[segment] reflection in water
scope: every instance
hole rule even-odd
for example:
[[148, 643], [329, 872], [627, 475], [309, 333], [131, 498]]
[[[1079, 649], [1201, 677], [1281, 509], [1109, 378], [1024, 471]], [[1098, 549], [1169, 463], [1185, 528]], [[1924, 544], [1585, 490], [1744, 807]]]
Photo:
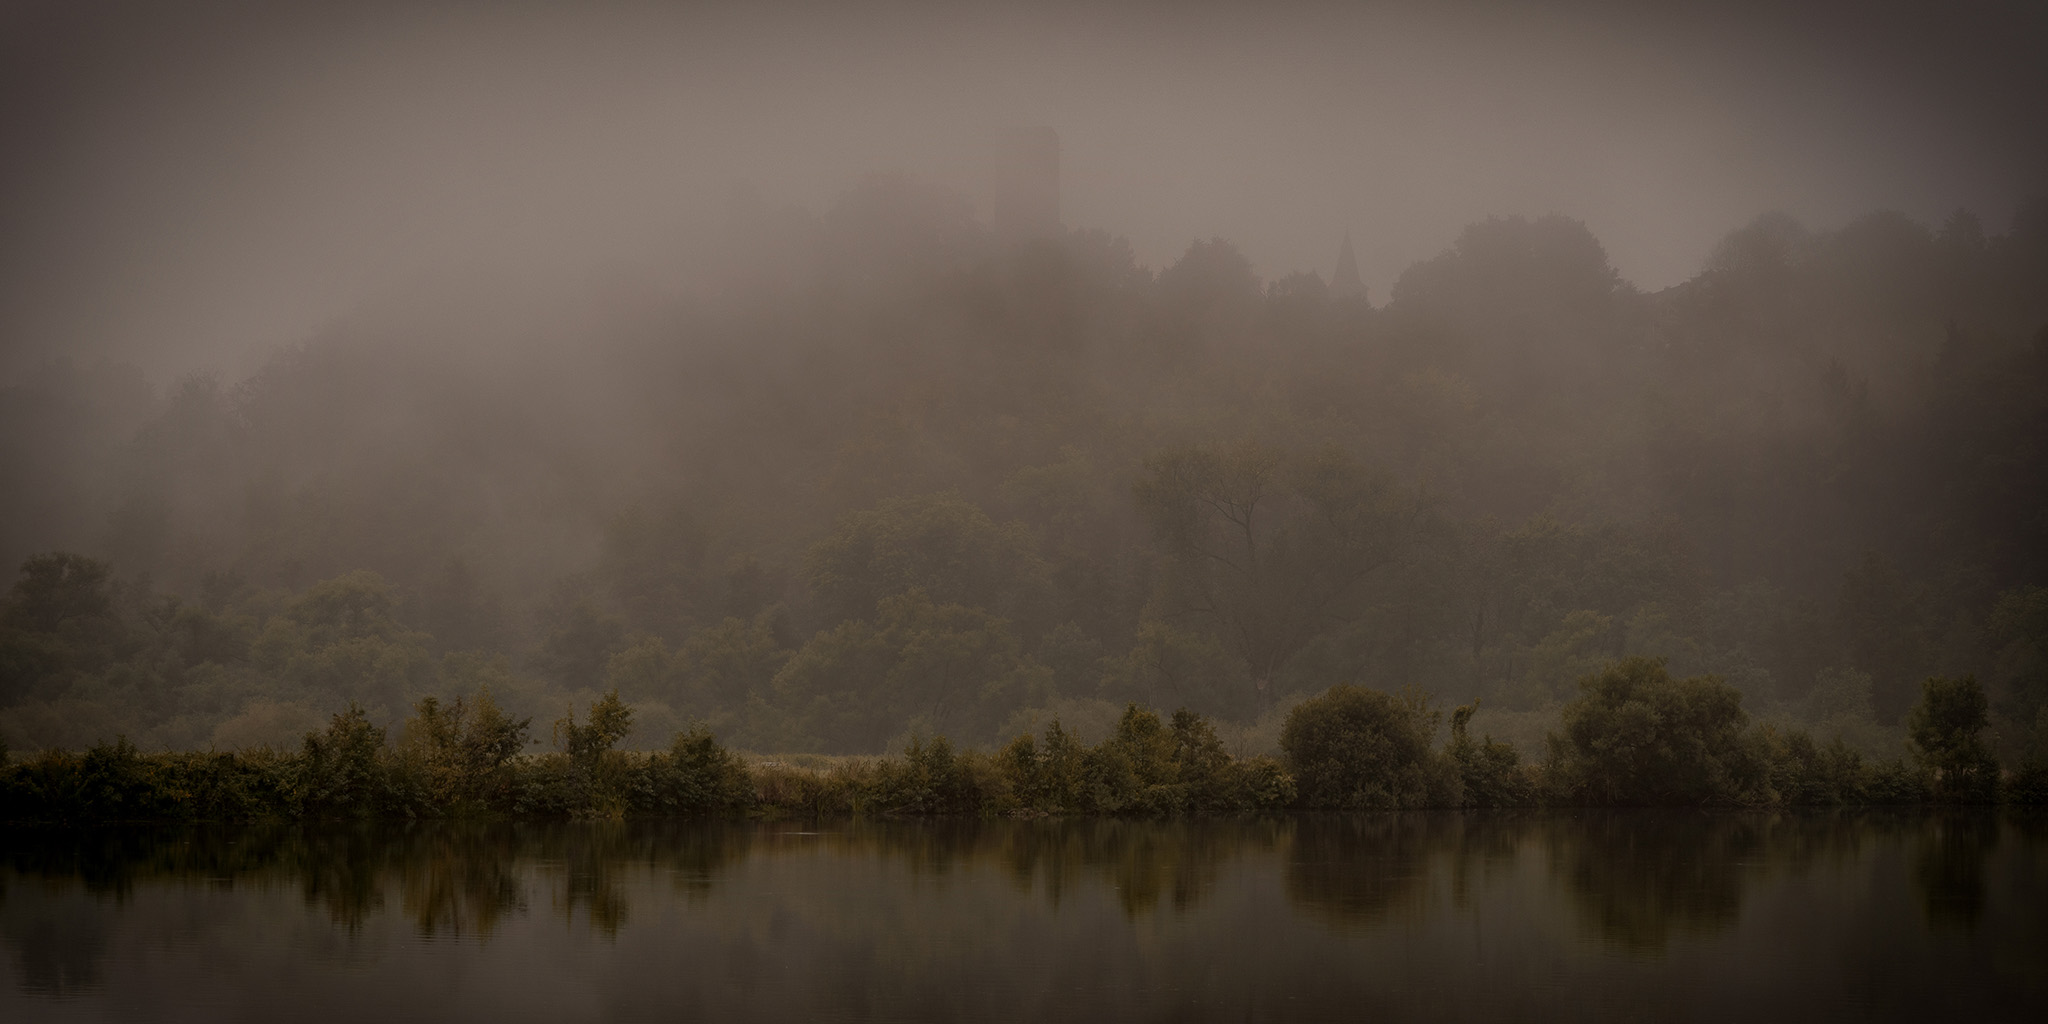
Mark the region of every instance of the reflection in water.
[[1400, 901], [1418, 894], [1429, 857], [1455, 843], [1452, 833], [1461, 831], [1458, 819], [1439, 815], [1390, 813], [1373, 815], [1309, 816], [1298, 820], [1287, 860], [1286, 893], [1296, 905], [1335, 923], [1362, 923], [1377, 919]]
[[1546, 823], [1546, 842], [1554, 866], [1582, 910], [1610, 943], [1636, 952], [1660, 951], [1673, 931], [1706, 932], [1731, 924], [1739, 915], [1746, 870], [1755, 863], [1764, 844], [1765, 823], [1752, 816], [1723, 816], [1683, 812], [1638, 814], [1590, 812]]
[[1284, 840], [1287, 822], [1265, 819], [1240, 822], [1159, 823], [1106, 820], [1058, 821], [996, 829], [992, 853], [1000, 859], [1021, 891], [1041, 886], [1054, 907], [1077, 878], [1105, 879], [1114, 887], [1119, 905], [1129, 917], [1153, 911], [1165, 900], [1176, 912], [1191, 909], [1214, 882], [1219, 864], [1233, 857], [1266, 854]]
[[97, 986], [100, 980], [100, 965], [106, 946], [106, 922], [95, 914], [54, 914], [22, 919], [6, 916], [0, 934], [17, 955], [22, 987], [32, 993], [63, 998]]
[[[536, 955], [534, 924], [556, 921], [547, 943], [614, 951], [545, 962], [600, 964], [608, 957], [650, 956], [626, 986], [697, 985], [692, 999], [743, 1017], [810, 1013], [854, 1000], [876, 1016], [957, 1018], [1030, 1005], [1053, 1015], [1137, 985], [1158, 999], [1116, 1011], [1192, 1018], [1257, 1016], [1254, 1006], [1387, 1004], [1432, 1016], [1473, 1016], [1441, 1000], [1520, 1017], [1603, 1015], [1551, 992], [1533, 1005], [1513, 987], [1568, 974], [1596, 987], [1636, 978], [1627, 1016], [1708, 998], [1633, 972], [1669, 969], [1703, 944], [1720, 943], [1764, 964], [1856, 949], [1870, 961], [1817, 971], [1816, 977], [1927, 980], [1988, 971], [1972, 989], [1988, 1007], [2016, 992], [2048, 993], [2048, 828], [1991, 816], [1585, 812], [1341, 815], [1167, 823], [1104, 820], [775, 823], [438, 824], [9, 830], [0, 841], [0, 925], [14, 997], [74, 999], [170, 983], [148, 971], [168, 935], [214, 936], [222, 947], [190, 971], [276, 943], [287, 963], [337, 955], [357, 968], [438, 948], [505, 960], [508, 993], [531, 981], [515, 957]], [[1943, 963], [1935, 932], [1965, 933], [1996, 962]], [[1386, 1004], [1386, 991], [1412, 990], [1439, 1002]], [[302, 924], [280, 925], [279, 897]], [[667, 962], [706, 965], [678, 976]], [[1397, 972], [1375, 983], [1375, 963]]]
[[1988, 856], [1998, 840], [1998, 821], [1992, 815], [1949, 812], [1930, 819], [1920, 831], [1914, 875], [1921, 890], [1928, 919], [1936, 925], [1969, 929], [1975, 926], [1982, 916], [1986, 895], [1984, 868]]
[[402, 902], [404, 912], [424, 937], [444, 934], [457, 937], [472, 933], [487, 939], [502, 916], [526, 908], [525, 894], [511, 858], [502, 855], [492, 836], [479, 828], [438, 831], [417, 841], [428, 848], [400, 861]]

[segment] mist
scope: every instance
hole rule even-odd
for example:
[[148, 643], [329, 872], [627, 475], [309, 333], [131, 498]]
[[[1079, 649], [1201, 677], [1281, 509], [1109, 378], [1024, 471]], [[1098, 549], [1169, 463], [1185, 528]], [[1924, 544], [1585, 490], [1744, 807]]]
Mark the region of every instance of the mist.
[[507, 10], [495, 5], [14, 4], [0, 14], [0, 556], [23, 571], [9, 596], [0, 739], [28, 751], [128, 738], [148, 750], [288, 744], [339, 713], [403, 732], [432, 695], [487, 693], [517, 716], [630, 704], [634, 745], [651, 750], [694, 723], [747, 750], [874, 755], [934, 733], [983, 749], [1059, 721], [1090, 743], [1110, 734], [1127, 704], [1210, 716], [1236, 755], [1273, 755], [1290, 713], [1335, 685], [1483, 703], [1479, 726], [1533, 754], [1587, 679], [1637, 658], [1730, 686], [1758, 722], [1834, 738], [1872, 757], [1900, 756], [1923, 678], [1981, 680], [1995, 748], [2014, 759], [2048, 739], [2043, 359], [2048, 359], [2048, 75], [2040, 10], [1581, 4], [1531, 11], [1508, 5], [641, 5]]
[[1194, 239], [1230, 238], [1264, 278], [1330, 269], [1347, 232], [1375, 302], [1408, 265], [1442, 252], [1462, 226], [1490, 215], [1565, 215], [1588, 224], [1625, 280], [1652, 291], [1692, 277], [1723, 233], [1769, 210], [1824, 228], [1882, 208], [1934, 223], [1961, 207], [2002, 226], [2043, 177], [2041, 13], [2024, 5], [1868, 9], [1867, 5], [1277, 5], [587, 5], [572, 11], [473, 5], [24, 4], [4, 15], [0, 183], [0, 339], [11, 374], [53, 355], [133, 361], [161, 385], [199, 368], [237, 379], [340, 319], [446, 275], [683, 283], [662, 264], [740, 197], [818, 212], [867, 174], [901, 172], [957, 189], [986, 209], [1001, 139], [1019, 126], [1050, 125], [1059, 133], [1064, 221], [1127, 238], [1140, 266], [1165, 267]]

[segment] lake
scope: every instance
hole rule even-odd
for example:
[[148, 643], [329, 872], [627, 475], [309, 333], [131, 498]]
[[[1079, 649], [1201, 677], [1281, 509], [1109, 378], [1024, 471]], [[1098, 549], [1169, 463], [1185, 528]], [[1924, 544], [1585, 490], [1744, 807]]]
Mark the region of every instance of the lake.
[[0, 843], [0, 1020], [642, 1020], [1045, 1021], [2024, 1019], [2048, 997], [2048, 820], [1993, 813], [1551, 812], [1522, 814], [1416, 813], [1193, 822], [995, 821], [409, 825], [63, 829], [8, 826]]

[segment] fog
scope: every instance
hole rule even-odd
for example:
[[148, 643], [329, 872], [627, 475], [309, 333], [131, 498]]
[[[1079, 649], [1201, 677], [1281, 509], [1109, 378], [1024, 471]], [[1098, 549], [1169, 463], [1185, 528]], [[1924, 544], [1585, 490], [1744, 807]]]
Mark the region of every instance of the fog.
[[2048, 169], [2038, 101], [2048, 87], [2038, 56], [2043, 16], [2034, 5], [1562, 5], [890, 4], [578, 5], [574, 10], [480, 4], [13, 4], [0, 18], [0, 341], [11, 373], [54, 353], [135, 361], [161, 384], [199, 367], [241, 377], [266, 355], [426, 277], [462, 272], [621, 276], [687, 242], [738, 193], [817, 211], [867, 173], [903, 171], [988, 202], [990, 164], [1005, 131], [1049, 124], [1060, 136], [1065, 223], [1127, 237], [1140, 264], [1162, 268], [1196, 238], [1230, 238], [1266, 279], [1309, 269], [1328, 276], [1344, 233], [1352, 235], [1368, 293], [1380, 302], [1401, 269], [1444, 250], [1461, 226], [1490, 215], [1559, 213], [1587, 223], [1626, 280], [1651, 291], [1690, 278], [1728, 228], [1773, 209], [1823, 227], [1881, 208], [1936, 222], [1959, 207], [2002, 225]]
[[1536, 754], [1583, 681], [1630, 657], [1726, 682], [1754, 722], [1898, 759], [1925, 678], [1980, 680], [1999, 757], [2048, 756], [2048, 137], [2048, 25], [2038, 8], [1580, 4], [1533, 11], [1510, 5], [387, 5], [11, 4], [0, 15], [0, 555], [21, 571], [0, 606], [0, 742], [33, 751], [127, 737], [148, 750], [289, 744], [351, 705], [398, 738], [429, 697], [483, 694], [536, 721], [619, 694], [643, 750], [698, 722], [743, 750], [871, 755], [936, 732], [984, 748], [1058, 720], [1092, 743], [1132, 704], [1210, 715], [1233, 754], [1273, 753], [1291, 708], [1337, 684], [1483, 707], [1474, 727]]

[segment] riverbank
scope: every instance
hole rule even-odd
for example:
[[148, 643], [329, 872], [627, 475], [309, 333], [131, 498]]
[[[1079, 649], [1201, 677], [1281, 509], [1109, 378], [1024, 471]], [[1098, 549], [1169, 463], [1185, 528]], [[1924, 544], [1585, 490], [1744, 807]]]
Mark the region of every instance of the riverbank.
[[[353, 709], [293, 750], [143, 753], [123, 742], [0, 762], [0, 819], [12, 821], [210, 821], [483, 818], [551, 820], [660, 817], [1079, 816], [1168, 818], [1280, 811], [1506, 807], [1693, 806], [1771, 807], [2042, 803], [2048, 774], [2031, 762], [2009, 772], [1979, 759], [1958, 770], [1932, 755], [1869, 762], [1845, 746], [1754, 726], [1731, 730], [1693, 722], [1673, 733], [1619, 725], [1627, 717], [1601, 716], [1598, 686], [1592, 686], [1543, 761], [1524, 761], [1513, 746], [1466, 734], [1469, 706], [1453, 713], [1448, 743], [1434, 744], [1437, 718], [1424, 701], [1342, 686], [1303, 704], [1288, 721], [1283, 757], [1232, 757], [1204, 718], [1183, 710], [1166, 719], [1132, 704], [1104, 742], [1086, 747], [1054, 723], [1040, 736], [1023, 736], [994, 752], [957, 749], [943, 738], [914, 741], [898, 754], [883, 757], [749, 758], [728, 750], [704, 730], [680, 734], [665, 752], [612, 750], [624, 705], [595, 705], [586, 723], [558, 722], [561, 752], [518, 754], [527, 724], [507, 722], [481, 701], [476, 715], [428, 701], [396, 745]], [[1652, 678], [1638, 681], [1636, 698], [1665, 686], [1682, 698], [1691, 682]], [[1716, 694], [1702, 690], [1691, 697], [1711, 705]]]

